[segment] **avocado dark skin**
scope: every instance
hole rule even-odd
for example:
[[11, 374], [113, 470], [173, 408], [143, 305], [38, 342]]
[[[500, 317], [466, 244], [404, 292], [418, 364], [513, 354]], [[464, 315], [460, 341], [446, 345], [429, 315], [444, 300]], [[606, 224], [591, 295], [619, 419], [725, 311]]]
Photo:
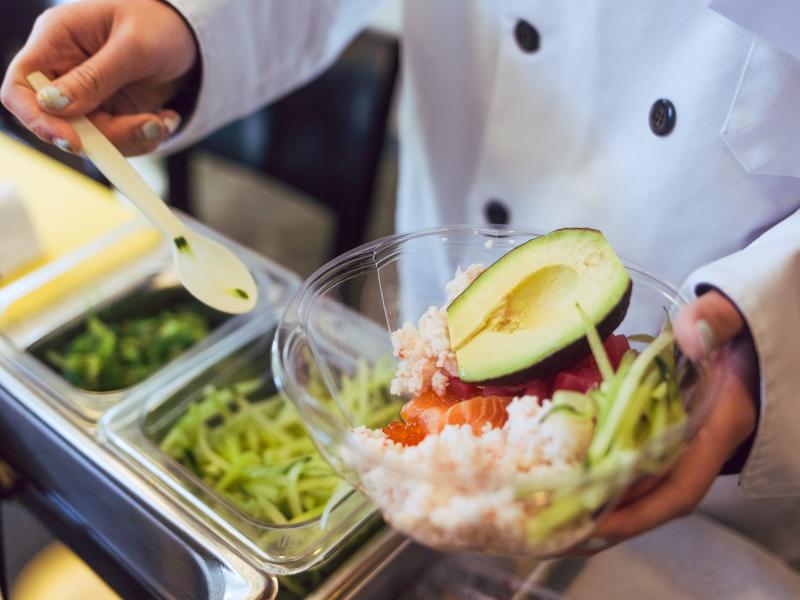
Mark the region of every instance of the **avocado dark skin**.
[[[477, 382], [469, 382], [474, 385], [487, 386], [507, 386], [518, 385], [538, 379], [546, 378], [566, 369], [577, 362], [589, 356], [591, 352], [587, 338], [584, 336], [529, 368], [503, 377]], [[601, 339], [604, 340], [615, 331], [625, 317], [629, 306], [633, 285], [631, 280], [624, 295], [614, 308], [607, 314], [597, 326], [597, 330]]]

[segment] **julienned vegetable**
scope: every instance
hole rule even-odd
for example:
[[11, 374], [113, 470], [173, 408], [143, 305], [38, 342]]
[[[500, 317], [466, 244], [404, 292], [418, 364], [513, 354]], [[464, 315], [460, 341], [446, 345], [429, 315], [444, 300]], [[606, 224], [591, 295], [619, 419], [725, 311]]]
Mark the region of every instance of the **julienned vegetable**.
[[[593, 419], [596, 423], [582, 472], [570, 481], [566, 478], [555, 485], [553, 499], [528, 525], [527, 532], [532, 542], [539, 542], [558, 529], [601, 507], [618, 489], [620, 482], [625, 482], [632, 467], [639, 460], [651, 460], [650, 470], [654, 472], [671, 461], [677, 454], [679, 444], [661, 448], [648, 448], [654, 456], [641, 456], [642, 449], [661, 437], [667, 429], [682, 425], [686, 419], [686, 412], [679, 392], [674, 339], [669, 320], [660, 335], [654, 339], [638, 354], [633, 350], [628, 351], [614, 372], [595, 328], [578, 307], [582, 315], [593, 356], [604, 377], [600, 387], [584, 394], [576, 392], [556, 392], [546, 418], [555, 411], [563, 411], [575, 419]], [[580, 486], [578, 481], [592, 481]], [[518, 493], [527, 494], [523, 486]]]
[[207, 318], [188, 305], [177, 307], [173, 310], [164, 310], [154, 317], [138, 317], [107, 323], [94, 315], [87, 319], [85, 330], [68, 342], [64, 348], [46, 353], [46, 360], [69, 381], [78, 387], [89, 391], [102, 392], [123, 389], [140, 382], [208, 335], [209, 325]]
[[[324, 528], [329, 505], [336, 504], [350, 489], [319, 454], [305, 431], [295, 406], [278, 395], [263, 396], [264, 381], [260, 379], [237, 382], [223, 388], [207, 387], [201, 400], [191, 406], [160, 442], [162, 450], [190, 469], [229, 501], [253, 518], [272, 524], [298, 523], [320, 517]], [[400, 403], [390, 399], [387, 389], [394, 370], [389, 360], [370, 366], [359, 364], [353, 376], [343, 380], [339, 399], [343, 409], [351, 414], [356, 421], [372, 426], [383, 425], [399, 414]], [[323, 383], [317, 379], [312, 385], [314, 396], [323, 401], [332, 401]]]

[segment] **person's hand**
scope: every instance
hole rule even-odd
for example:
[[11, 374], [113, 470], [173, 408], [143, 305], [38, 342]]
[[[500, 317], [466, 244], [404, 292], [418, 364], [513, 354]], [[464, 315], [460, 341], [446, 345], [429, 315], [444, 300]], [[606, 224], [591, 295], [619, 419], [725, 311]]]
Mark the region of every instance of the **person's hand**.
[[[23, 124], [41, 139], [73, 152], [81, 151], [80, 141], [72, 128], [63, 118], [87, 115], [124, 154], [135, 155], [152, 151], [178, 127], [180, 118], [176, 111], [163, 109], [176, 93], [197, 59], [198, 51], [190, 28], [173, 8], [157, 0], [86, 0], [49, 9], [39, 17], [26, 44], [11, 63], [0, 89], [0, 100]], [[53, 81], [53, 85], [35, 94], [29, 86], [25, 77], [33, 71], [41, 71]]]
[[672, 469], [651, 488], [640, 490], [640, 495], [612, 512], [593, 535], [585, 553], [592, 553], [649, 530], [675, 518], [688, 515], [700, 502], [726, 462], [753, 432], [756, 420], [754, 396], [757, 381], [756, 355], [751, 341], [742, 335], [744, 327], [742, 318], [735, 306], [719, 292], [709, 291], [683, 309], [676, 318], [674, 325], [677, 341], [684, 353], [693, 358], [700, 358], [720, 347], [718, 359], [712, 366], [721, 382], [719, 394], [706, 422]]

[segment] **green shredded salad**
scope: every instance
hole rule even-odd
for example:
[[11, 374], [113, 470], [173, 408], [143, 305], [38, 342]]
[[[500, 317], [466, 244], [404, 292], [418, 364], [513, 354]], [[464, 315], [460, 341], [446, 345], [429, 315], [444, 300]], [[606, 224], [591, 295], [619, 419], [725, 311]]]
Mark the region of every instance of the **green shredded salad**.
[[90, 316], [86, 321], [85, 328], [62, 348], [48, 351], [45, 356], [45, 360], [75, 386], [88, 391], [105, 392], [127, 388], [140, 382], [208, 335], [209, 331], [209, 320], [190, 305], [183, 305], [171, 310], [162, 310], [155, 316], [135, 317], [113, 322], [105, 322], [97, 316]]
[[[349, 491], [349, 487], [323, 459], [306, 433], [296, 407], [279, 395], [265, 393], [265, 380], [259, 378], [240, 381], [224, 387], [206, 387], [199, 401], [193, 404], [172, 426], [160, 443], [162, 450], [192, 471], [221, 495], [252, 518], [273, 524], [299, 523], [323, 516], [329, 502], [335, 503]], [[387, 360], [371, 366], [361, 362], [353, 375], [342, 380], [339, 401], [356, 423], [379, 428], [398, 416], [402, 403], [390, 397], [388, 390], [394, 369], [393, 361]], [[323, 382], [317, 376], [310, 384], [312, 394], [322, 401], [332, 401]]]
[[[613, 370], [596, 329], [578, 306], [583, 319], [590, 348], [603, 377], [601, 386], [586, 393], [560, 391], [555, 393], [547, 416], [555, 412], [564, 412], [576, 419], [593, 419], [595, 426], [585, 462], [579, 469], [580, 476], [565, 475], [548, 505], [528, 523], [527, 532], [531, 542], [538, 543], [558, 530], [597, 510], [611, 498], [639, 460], [642, 448], [661, 437], [669, 429], [686, 423], [687, 413], [681, 397], [674, 335], [668, 317], [660, 335], [655, 338], [648, 336], [632, 336], [628, 339], [649, 344], [640, 352], [630, 350], [624, 355], [617, 369]], [[675, 437], [671, 443], [656, 450], [640, 468], [646, 472], [657, 473], [676, 456], [681, 445], [680, 438]], [[523, 484], [517, 491], [518, 496], [525, 496], [540, 489], [540, 485], [533, 485], [528, 491]], [[594, 478], [593, 484], [581, 486], [580, 480]]]

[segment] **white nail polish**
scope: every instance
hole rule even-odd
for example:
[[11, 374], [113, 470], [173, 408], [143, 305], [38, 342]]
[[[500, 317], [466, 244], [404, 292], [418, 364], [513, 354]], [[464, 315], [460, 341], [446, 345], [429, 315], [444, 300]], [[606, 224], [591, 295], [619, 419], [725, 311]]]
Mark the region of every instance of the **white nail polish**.
[[61, 93], [56, 87], [51, 85], [40, 89], [37, 93], [37, 100], [41, 106], [49, 110], [61, 111], [71, 103], [70, 99], [63, 95]]
[[701, 319], [695, 322], [695, 329], [702, 343], [704, 354], [709, 354], [714, 348], [716, 344], [715, 335], [710, 325], [707, 321]]
[[182, 120], [180, 115], [175, 114], [177, 115], [165, 117], [163, 120], [166, 127], [169, 133], [171, 134], [175, 133], [180, 126]]
[[142, 126], [142, 133], [145, 139], [150, 140], [154, 140], [160, 137], [162, 133], [162, 127], [158, 122], [154, 121], [149, 121]]
[[54, 138], [52, 141], [54, 145], [60, 149], [65, 152], [75, 154], [74, 150], [71, 145], [66, 139], [60, 138]]

